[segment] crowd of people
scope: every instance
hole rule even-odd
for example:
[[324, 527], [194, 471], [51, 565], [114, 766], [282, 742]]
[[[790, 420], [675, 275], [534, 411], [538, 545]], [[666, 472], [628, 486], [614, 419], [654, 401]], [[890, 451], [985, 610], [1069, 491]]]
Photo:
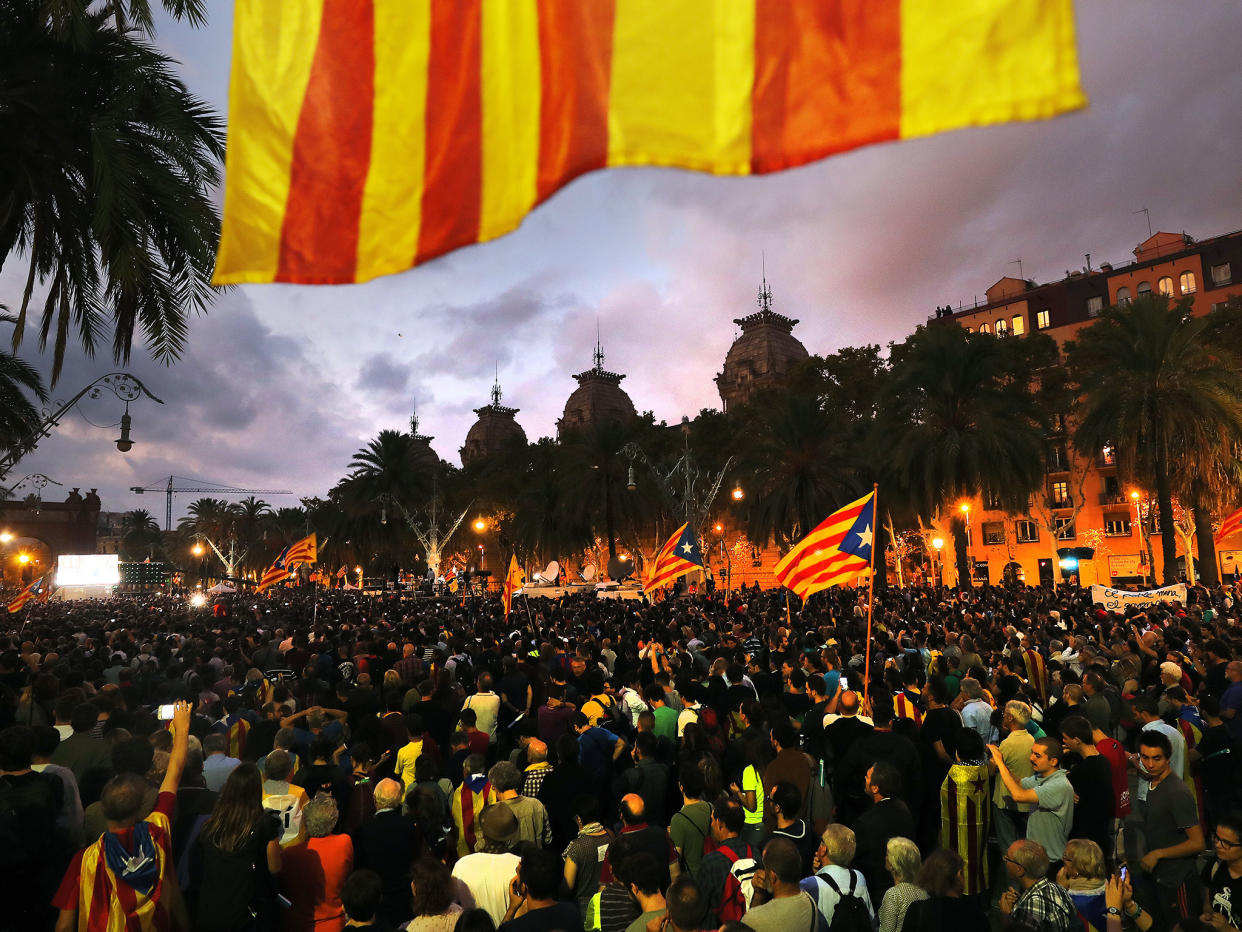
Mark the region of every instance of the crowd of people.
[[1238, 809], [1242, 721], [1242, 583], [1189, 589], [1187, 601], [1105, 612], [1080, 588], [877, 589], [869, 642], [866, 590], [831, 589], [793, 610], [785, 592], [753, 589], [671, 597], [654, 605], [593, 599], [517, 600], [507, 618], [497, 598], [421, 598], [291, 590], [232, 596], [200, 609], [166, 596], [27, 605], [0, 637], [0, 839], [6, 927], [111, 932], [129, 929], [468, 932], [696, 932], [842, 932], [846, 930], [1226, 930], [1242, 928], [1242, 818]]

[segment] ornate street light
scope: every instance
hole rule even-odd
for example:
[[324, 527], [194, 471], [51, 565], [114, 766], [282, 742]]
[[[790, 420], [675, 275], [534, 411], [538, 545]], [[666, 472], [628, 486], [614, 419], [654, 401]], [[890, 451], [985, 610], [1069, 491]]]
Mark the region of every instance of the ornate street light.
[[68, 401], [51, 411], [44, 410], [44, 419], [36, 429], [32, 437], [9, 450], [0, 460], [0, 477], [5, 476], [17, 462], [36, 448], [38, 443], [50, 434], [67, 412], [79, 403], [84, 397], [94, 399], [100, 397], [106, 388], [126, 405], [118, 425], [121, 433], [115, 442], [118, 452], [127, 453], [132, 449], [134, 442], [131, 437], [132, 419], [129, 413], [129, 404], [144, 395], [159, 404], [163, 404], [162, 400], [152, 394], [138, 378], [125, 372], [113, 372], [100, 377], [81, 390]]

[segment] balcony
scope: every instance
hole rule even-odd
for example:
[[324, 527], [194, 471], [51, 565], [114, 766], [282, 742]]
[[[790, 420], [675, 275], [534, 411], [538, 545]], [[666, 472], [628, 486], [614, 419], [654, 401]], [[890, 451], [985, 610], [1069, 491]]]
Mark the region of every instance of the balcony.
[[1098, 498], [1098, 502], [1100, 506], [1105, 506], [1128, 505], [1129, 501], [1124, 493], [1120, 491], [1107, 491], [1099, 493]]

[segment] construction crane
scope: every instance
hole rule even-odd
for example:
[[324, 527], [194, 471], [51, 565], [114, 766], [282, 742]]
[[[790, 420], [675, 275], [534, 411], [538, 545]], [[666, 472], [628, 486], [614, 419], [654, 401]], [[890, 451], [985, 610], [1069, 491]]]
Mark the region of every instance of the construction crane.
[[[173, 498], [175, 493], [199, 492], [225, 495], [246, 494], [293, 494], [291, 490], [269, 489], [246, 489], [211, 483], [206, 480], [188, 479], [184, 477], [169, 476], [166, 481], [162, 479], [159, 483], [144, 487], [131, 487], [131, 491], [138, 494], [149, 492], [164, 492], [166, 496], [166, 513], [165, 530], [171, 530]], [[207, 483], [207, 485], [199, 485], [177, 486], [176, 481], [191, 483]]]

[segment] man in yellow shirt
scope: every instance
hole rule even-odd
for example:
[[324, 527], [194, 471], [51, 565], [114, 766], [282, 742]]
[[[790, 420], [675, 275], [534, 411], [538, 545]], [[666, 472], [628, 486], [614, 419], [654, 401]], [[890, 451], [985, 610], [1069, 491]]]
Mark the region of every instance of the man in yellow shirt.
[[415, 773], [415, 764], [423, 749], [423, 739], [425, 728], [421, 715], [413, 712], [406, 715], [406, 725], [409, 736], [409, 740], [398, 752], [395, 765], [395, 777], [400, 780], [405, 790], [409, 790], [416, 782]]

